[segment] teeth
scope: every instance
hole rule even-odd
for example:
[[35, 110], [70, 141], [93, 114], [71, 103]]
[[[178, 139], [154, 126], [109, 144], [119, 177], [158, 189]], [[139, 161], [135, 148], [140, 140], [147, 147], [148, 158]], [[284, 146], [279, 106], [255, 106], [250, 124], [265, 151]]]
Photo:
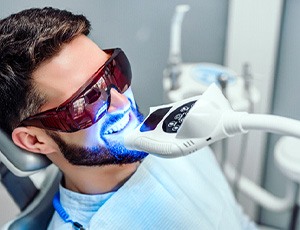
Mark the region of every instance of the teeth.
[[105, 131], [105, 134], [109, 134], [120, 131], [126, 126], [129, 121], [129, 115], [128, 113], [124, 116], [110, 127], [109, 129]]

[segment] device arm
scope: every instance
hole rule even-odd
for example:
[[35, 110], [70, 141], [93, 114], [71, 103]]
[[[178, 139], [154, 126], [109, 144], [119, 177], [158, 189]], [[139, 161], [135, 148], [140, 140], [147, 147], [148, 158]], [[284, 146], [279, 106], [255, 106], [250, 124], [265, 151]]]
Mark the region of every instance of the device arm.
[[300, 121], [284, 117], [274, 115], [256, 114], [248, 114], [248, 115], [241, 117], [241, 125], [243, 129], [248, 130], [259, 130], [267, 132], [280, 134], [282, 135], [293, 136], [299, 138], [300, 138]]

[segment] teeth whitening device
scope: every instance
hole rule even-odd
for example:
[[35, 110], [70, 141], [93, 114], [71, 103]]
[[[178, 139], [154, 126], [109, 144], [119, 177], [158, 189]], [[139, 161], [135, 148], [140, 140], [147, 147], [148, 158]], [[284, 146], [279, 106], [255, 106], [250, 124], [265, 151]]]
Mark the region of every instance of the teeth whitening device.
[[188, 155], [198, 150], [219, 140], [239, 134], [248, 132], [250, 130], [260, 130], [300, 138], [300, 122], [295, 120], [273, 115], [251, 114], [244, 112], [235, 112], [228, 101], [223, 95], [220, 89], [213, 83], [202, 95], [183, 100], [179, 102], [169, 104], [156, 107], [150, 108], [150, 113], [143, 122], [130, 134], [125, 139], [125, 144], [128, 149], [133, 149], [147, 152], [151, 154], [166, 158], [173, 158]]

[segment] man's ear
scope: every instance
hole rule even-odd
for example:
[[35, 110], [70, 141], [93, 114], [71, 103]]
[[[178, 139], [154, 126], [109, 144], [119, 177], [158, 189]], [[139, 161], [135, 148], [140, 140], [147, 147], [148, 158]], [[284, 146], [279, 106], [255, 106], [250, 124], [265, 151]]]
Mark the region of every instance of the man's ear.
[[22, 148], [30, 152], [46, 154], [53, 153], [54, 149], [52, 145], [50, 144], [51, 140], [50, 141], [51, 138], [44, 132], [43, 131], [33, 127], [18, 127], [13, 130], [12, 135], [12, 139], [15, 144], [21, 148]]

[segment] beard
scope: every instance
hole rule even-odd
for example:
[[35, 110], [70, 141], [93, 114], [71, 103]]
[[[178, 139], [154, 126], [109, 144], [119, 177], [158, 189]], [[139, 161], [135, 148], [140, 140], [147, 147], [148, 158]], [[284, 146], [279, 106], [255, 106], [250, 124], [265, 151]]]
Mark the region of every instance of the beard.
[[[111, 140], [104, 135], [103, 136], [104, 131], [109, 125], [113, 124], [117, 121], [123, 117], [123, 114], [111, 115], [107, 114], [99, 135], [103, 141], [104, 141], [105, 145], [99, 145], [91, 147], [84, 147], [74, 144], [69, 144], [64, 141], [58, 134], [52, 131], [47, 130], [47, 134], [55, 141], [63, 155], [71, 164], [79, 166], [94, 166], [117, 165], [132, 163], [140, 161], [146, 157], [148, 153], [140, 151], [133, 150], [129, 150], [125, 148], [124, 144], [119, 141]], [[131, 102], [131, 109], [140, 124], [143, 120], [143, 115], [139, 112], [138, 107], [134, 107]]]

